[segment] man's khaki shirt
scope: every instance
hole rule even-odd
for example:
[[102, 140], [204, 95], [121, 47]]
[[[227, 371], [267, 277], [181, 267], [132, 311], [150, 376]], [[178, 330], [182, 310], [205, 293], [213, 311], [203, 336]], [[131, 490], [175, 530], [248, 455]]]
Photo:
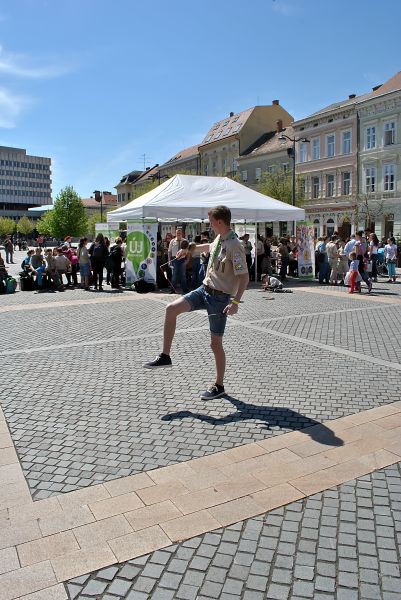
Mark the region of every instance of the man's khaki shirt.
[[239, 284], [237, 276], [248, 273], [244, 248], [241, 242], [231, 229], [228, 233], [222, 236], [217, 236], [210, 248], [210, 258], [205, 278], [203, 282], [206, 285], [216, 290], [221, 291], [234, 297], [238, 290]]

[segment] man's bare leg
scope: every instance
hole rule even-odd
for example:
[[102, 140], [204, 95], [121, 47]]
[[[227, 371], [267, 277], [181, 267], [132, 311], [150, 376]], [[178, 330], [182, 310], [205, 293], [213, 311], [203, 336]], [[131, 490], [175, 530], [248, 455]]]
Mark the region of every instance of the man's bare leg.
[[223, 386], [226, 362], [225, 352], [223, 346], [223, 337], [211, 334], [211, 348], [214, 354], [215, 361], [216, 367], [216, 382], [214, 382], [220, 386]]
[[163, 354], [169, 356], [171, 351], [172, 342], [175, 334], [177, 316], [180, 314], [191, 311], [191, 307], [187, 300], [182, 297], [169, 304], [166, 308], [165, 315], [164, 327], [163, 342]]

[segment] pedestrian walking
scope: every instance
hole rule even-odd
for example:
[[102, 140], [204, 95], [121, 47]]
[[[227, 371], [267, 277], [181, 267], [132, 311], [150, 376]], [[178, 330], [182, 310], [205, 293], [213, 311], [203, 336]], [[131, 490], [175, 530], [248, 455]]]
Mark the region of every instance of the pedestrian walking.
[[350, 252], [350, 258], [351, 262], [350, 262], [348, 275], [350, 288], [349, 293], [352, 294], [356, 291], [360, 292], [360, 284], [358, 280], [360, 278], [359, 269], [359, 262], [356, 252]]
[[11, 236], [7, 236], [4, 242], [4, 246], [6, 257], [6, 263], [9, 264], [14, 264], [13, 260], [14, 246]]
[[[146, 363], [143, 367], [153, 369], [172, 366], [170, 355], [178, 315], [195, 310], [205, 309], [209, 316], [209, 323], [211, 338], [211, 347], [214, 355], [216, 368], [216, 376], [215, 383], [207, 390], [201, 394], [201, 399], [208, 400], [218, 398], [225, 394], [224, 379], [226, 360], [223, 344], [223, 338], [227, 317], [237, 314], [242, 296], [247, 287], [249, 280], [248, 270], [243, 246], [231, 228], [231, 210], [225, 206], [219, 206], [210, 210], [208, 214], [210, 224], [216, 235], [215, 241], [211, 245], [205, 244], [197, 248], [201, 252], [210, 251], [210, 258], [205, 280], [200, 287], [169, 304], [166, 308], [164, 328], [163, 350], [154, 361]], [[178, 256], [186, 255], [186, 251], [182, 251]]]
[[397, 251], [397, 247], [396, 242], [394, 237], [390, 237], [387, 241], [387, 243], [384, 248], [385, 259], [388, 272], [389, 280], [388, 278], [388, 283], [396, 283], [396, 273]]

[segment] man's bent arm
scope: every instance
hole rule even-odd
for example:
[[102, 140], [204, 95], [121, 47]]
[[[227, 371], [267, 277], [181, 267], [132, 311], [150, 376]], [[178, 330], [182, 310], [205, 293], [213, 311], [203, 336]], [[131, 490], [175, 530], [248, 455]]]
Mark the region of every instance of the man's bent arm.
[[239, 301], [247, 288], [249, 283], [249, 276], [248, 272], [237, 276], [239, 280], [239, 285], [237, 293], [235, 297]]

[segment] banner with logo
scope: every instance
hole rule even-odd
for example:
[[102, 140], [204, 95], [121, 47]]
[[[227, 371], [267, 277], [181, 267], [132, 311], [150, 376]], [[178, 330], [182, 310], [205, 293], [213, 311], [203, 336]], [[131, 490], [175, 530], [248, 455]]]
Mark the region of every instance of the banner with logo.
[[127, 221], [127, 228], [126, 251], [126, 286], [130, 288], [136, 279], [143, 279], [148, 282], [156, 283], [157, 241], [158, 222], [155, 220], [146, 222], [140, 221]]
[[298, 277], [304, 279], [313, 279], [314, 277], [315, 264], [314, 241], [314, 228], [312, 223], [304, 221], [298, 221], [296, 225], [297, 252], [298, 256]]

